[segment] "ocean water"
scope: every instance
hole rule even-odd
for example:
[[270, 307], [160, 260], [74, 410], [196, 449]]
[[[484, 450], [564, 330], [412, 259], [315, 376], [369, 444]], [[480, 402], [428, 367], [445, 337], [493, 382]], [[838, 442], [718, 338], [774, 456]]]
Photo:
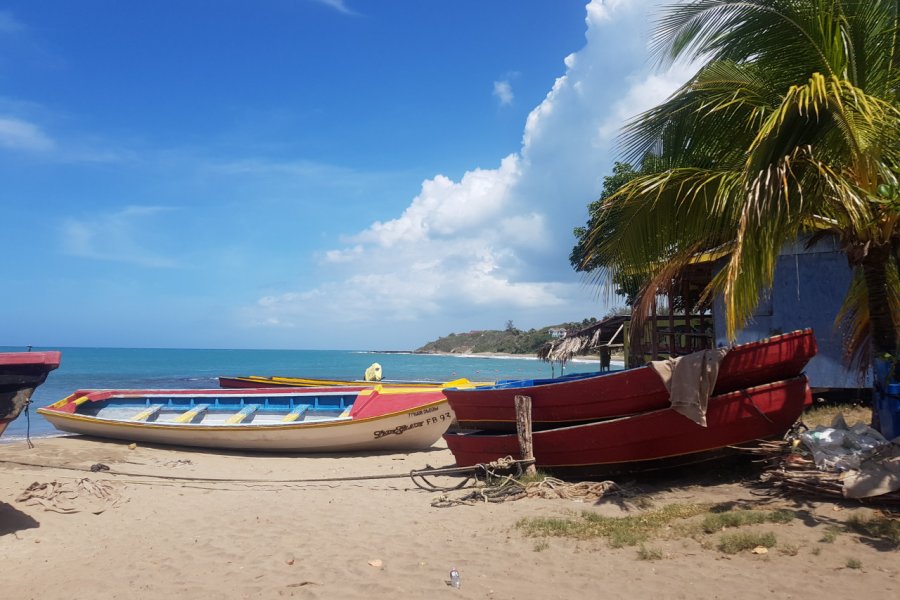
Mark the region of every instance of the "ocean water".
[[[34, 348], [33, 351], [58, 350], [62, 352], [61, 364], [34, 393], [32, 407], [27, 419], [24, 413], [11, 424], [0, 439], [0, 443], [23, 439], [28, 431], [32, 437], [56, 435], [56, 430], [32, 409], [53, 403], [80, 389], [162, 388], [179, 389], [218, 388], [218, 376], [255, 375], [270, 375], [344, 379], [363, 379], [366, 368], [374, 362], [381, 363], [384, 379], [420, 379], [444, 381], [460, 378], [483, 381], [550, 377], [560, 375], [559, 368], [536, 359], [458, 355], [434, 355], [345, 351], [275, 350], [142, 349], [136, 348]], [[567, 364], [566, 373], [596, 371], [599, 367], [597, 361], [574, 361]], [[0, 347], [3, 352], [25, 351], [20, 347]]]

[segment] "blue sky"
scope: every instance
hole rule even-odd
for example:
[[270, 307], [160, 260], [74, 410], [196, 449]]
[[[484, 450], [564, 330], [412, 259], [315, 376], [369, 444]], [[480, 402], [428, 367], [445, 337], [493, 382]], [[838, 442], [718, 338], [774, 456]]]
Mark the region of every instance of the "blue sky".
[[0, 219], [0, 266], [5, 292], [0, 300], [0, 345], [265, 348], [410, 349], [452, 332], [503, 327], [508, 319], [524, 329], [603, 315], [609, 301], [569, 268], [572, 230], [586, 220], [586, 209], [616, 157], [615, 134], [626, 118], [666, 97], [686, 76], [685, 68], [654, 72], [645, 48], [657, 0], [453, 0], [255, 0], [129, 2], [44, 0], [5, 2], [0, 9]]

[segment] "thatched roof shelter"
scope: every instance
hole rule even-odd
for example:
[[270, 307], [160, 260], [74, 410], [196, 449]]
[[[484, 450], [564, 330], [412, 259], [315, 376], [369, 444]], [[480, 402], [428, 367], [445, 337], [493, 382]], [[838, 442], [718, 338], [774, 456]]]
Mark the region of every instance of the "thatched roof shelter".
[[539, 359], [549, 362], [556, 362], [564, 364], [575, 356], [585, 354], [610, 352], [614, 349], [624, 347], [625, 324], [630, 320], [630, 316], [613, 316], [579, 330], [568, 332], [565, 337], [547, 343], [536, 353]]

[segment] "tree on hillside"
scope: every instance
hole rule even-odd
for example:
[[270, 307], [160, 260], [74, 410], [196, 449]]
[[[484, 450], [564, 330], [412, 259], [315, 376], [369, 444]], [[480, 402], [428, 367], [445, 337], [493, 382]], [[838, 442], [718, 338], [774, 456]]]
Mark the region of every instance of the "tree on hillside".
[[694, 0], [668, 7], [657, 24], [653, 40], [662, 64], [684, 59], [702, 64], [697, 73], [665, 102], [644, 113], [626, 127], [622, 141], [626, 160], [639, 161], [654, 153], [655, 169], [642, 171], [601, 202], [587, 232], [579, 238], [580, 264], [601, 269], [604, 280], [614, 282], [640, 273], [646, 282], [637, 300], [644, 315], [659, 290], [702, 252], [725, 251], [726, 263], [704, 294], [723, 294], [727, 335], [731, 340], [753, 312], [761, 293], [772, 285], [776, 258], [784, 244], [804, 234], [836, 236], [856, 273], [857, 283], [849, 290], [842, 315], [850, 320], [857, 350], [865, 344], [875, 355], [896, 354], [900, 321], [900, 172], [900, 111], [898, 107], [900, 48], [897, 0]]

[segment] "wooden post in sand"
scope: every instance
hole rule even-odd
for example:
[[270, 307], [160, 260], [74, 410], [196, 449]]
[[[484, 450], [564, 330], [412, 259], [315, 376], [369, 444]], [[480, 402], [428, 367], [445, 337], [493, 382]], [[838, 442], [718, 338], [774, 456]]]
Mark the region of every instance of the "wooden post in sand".
[[[526, 460], [533, 459], [532, 422], [532, 412], [531, 397], [517, 394], [514, 398], [515, 406], [518, 438], [521, 454], [521, 459]], [[536, 475], [536, 466], [532, 463], [526, 467], [525, 474], [531, 476]]]

